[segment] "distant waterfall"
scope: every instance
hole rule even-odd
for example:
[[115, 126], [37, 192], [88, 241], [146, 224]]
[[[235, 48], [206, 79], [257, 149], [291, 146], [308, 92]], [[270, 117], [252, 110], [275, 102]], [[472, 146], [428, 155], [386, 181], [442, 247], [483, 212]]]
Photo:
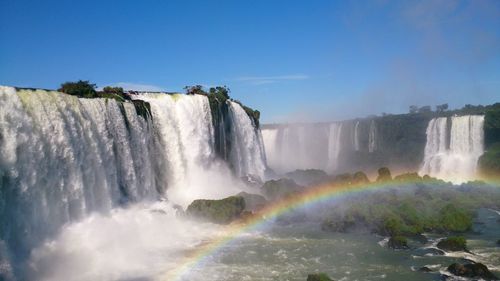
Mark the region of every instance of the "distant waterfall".
[[233, 131], [232, 132], [232, 145], [230, 155], [230, 161], [238, 176], [254, 175], [264, 179], [266, 167], [266, 164], [264, 148], [262, 137], [260, 130], [256, 129], [250, 118], [242, 107], [237, 103], [228, 100], [229, 103], [230, 113]]
[[[484, 120], [484, 116], [470, 116], [451, 117], [451, 129], [448, 131], [447, 118], [435, 118], [430, 121], [426, 131], [427, 135], [427, 140], [423, 164], [420, 170], [420, 174], [428, 174], [434, 177], [452, 181], [458, 183], [474, 179], [476, 171], [478, 158], [484, 153], [484, 133], [483, 128]], [[448, 143], [449, 138], [449, 147]]]
[[342, 123], [330, 123], [328, 142], [328, 158], [327, 171], [333, 171], [337, 169], [339, 160], [339, 156], [341, 149], [341, 145]]
[[157, 188], [167, 186], [166, 177], [158, 172], [162, 165], [156, 159], [161, 159], [164, 152], [155, 143], [152, 132], [152, 123], [136, 113], [133, 103], [118, 104], [115, 100], [95, 99], [81, 99], [56, 92], [43, 91], [19, 90], [9, 87], [0, 87], [0, 212], [1, 236], [9, 244], [15, 244], [19, 252], [27, 251], [31, 246], [42, 238], [52, 234], [64, 223], [79, 219], [94, 211], [107, 212], [113, 207], [131, 200], [135, 201], [148, 198], [155, 199], [159, 196]]
[[328, 155], [326, 152], [328, 148], [328, 144], [329, 128], [323, 125], [317, 126], [290, 125], [288, 126], [282, 126], [275, 128], [263, 128], [262, 132], [264, 143], [267, 162], [269, 166], [277, 173], [284, 173], [300, 169], [325, 169], [328, 162]]
[[368, 151], [371, 153], [375, 151], [377, 147], [377, 144], [376, 140], [377, 136], [376, 125], [374, 120], [372, 120], [370, 126], [369, 130], [369, 134]]
[[354, 137], [353, 135], [354, 142], [354, 149], [355, 151], [359, 151], [360, 149], [359, 132], [359, 121], [357, 121], [354, 128]]

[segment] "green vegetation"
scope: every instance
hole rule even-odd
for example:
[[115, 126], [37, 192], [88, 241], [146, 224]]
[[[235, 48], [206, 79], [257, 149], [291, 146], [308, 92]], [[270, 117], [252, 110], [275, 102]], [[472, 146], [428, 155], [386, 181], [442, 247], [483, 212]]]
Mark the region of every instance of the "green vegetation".
[[478, 163], [479, 171], [482, 176], [486, 178], [491, 178], [500, 177], [500, 142], [497, 142], [489, 147], [489, 148], [479, 159]]
[[383, 167], [378, 169], [378, 173], [377, 182], [382, 182], [391, 181], [392, 179], [391, 173], [389, 169], [387, 167]]
[[88, 98], [92, 98], [97, 96], [97, 93], [96, 88], [97, 88], [96, 84], [92, 84], [88, 81], [78, 80], [80, 81], [74, 82], [66, 82], [62, 84], [58, 91], [71, 95], [74, 95], [80, 97]]
[[219, 122], [222, 117], [220, 113], [226, 111], [227, 113], [227, 106], [226, 101], [230, 100], [239, 104], [245, 111], [249, 117], [250, 117], [257, 128], [259, 127], [260, 112], [244, 105], [240, 101], [231, 99], [229, 95], [230, 89], [226, 86], [221, 86], [211, 87], [208, 92], [204, 90], [203, 85], [196, 85], [192, 86], [188, 86], [184, 87], [186, 94], [195, 94], [204, 95], [208, 97], [211, 109], [213, 122], [215, 123]]
[[66, 82], [62, 84], [58, 91], [71, 95], [84, 98], [101, 98], [114, 99], [120, 102], [123, 102], [127, 99], [130, 97], [124, 92], [123, 88], [119, 87], [112, 87], [108, 86], [104, 87], [102, 91], [97, 91], [96, 88], [97, 88], [96, 84], [93, 84], [88, 81], [80, 80], [76, 82]]
[[227, 224], [236, 219], [242, 214], [245, 209], [245, 201], [243, 197], [237, 196], [232, 196], [227, 198], [219, 200], [207, 200], [201, 199], [193, 201], [188, 207], [186, 211], [186, 214], [193, 217], [202, 219], [207, 220], [214, 223], [221, 224]]
[[456, 205], [450, 203], [441, 209], [439, 213], [439, 226], [443, 228], [444, 231], [463, 232], [471, 229], [472, 225], [472, 215], [464, 209], [457, 208]]
[[408, 241], [406, 237], [402, 236], [391, 236], [388, 242], [388, 247], [394, 249], [405, 249], [409, 248], [408, 245]]
[[309, 274], [307, 278], [307, 281], [334, 281], [325, 273], [318, 273], [314, 274]]
[[[349, 195], [341, 201], [345, 204], [331, 206], [324, 210], [322, 228], [327, 231], [344, 232], [356, 226], [356, 229], [364, 228], [369, 231], [392, 237], [401, 236], [419, 238], [423, 232], [448, 233], [463, 233], [472, 229], [474, 213], [479, 208], [500, 208], [500, 189], [487, 185], [481, 182], [472, 182], [459, 187], [427, 176], [423, 178], [411, 173], [395, 176], [391, 183], [399, 183], [399, 187], [387, 188], [383, 190], [366, 192], [363, 196]], [[382, 175], [387, 175], [387, 171], [383, 170]]]
[[447, 251], [467, 251], [467, 247], [466, 239], [462, 236], [456, 236], [452, 237], [449, 237], [438, 242], [437, 247], [440, 249]]

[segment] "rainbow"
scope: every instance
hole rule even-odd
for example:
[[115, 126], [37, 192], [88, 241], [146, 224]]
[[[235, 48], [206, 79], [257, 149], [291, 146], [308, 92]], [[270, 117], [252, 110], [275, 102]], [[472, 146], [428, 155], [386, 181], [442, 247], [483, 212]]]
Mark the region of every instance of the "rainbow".
[[[249, 218], [232, 223], [225, 229], [224, 234], [212, 240], [208, 243], [200, 245], [197, 249], [185, 258], [181, 265], [166, 274], [162, 280], [181, 280], [184, 275], [188, 273], [190, 269], [201, 265], [211, 256], [215, 254], [226, 245], [240, 236], [244, 233], [257, 229], [271, 219], [278, 216], [297, 209], [313, 205], [320, 202], [334, 199], [349, 194], [353, 194], [371, 190], [379, 190], [394, 187], [416, 182], [411, 180], [395, 181], [355, 184], [346, 183], [342, 184], [328, 184], [306, 189], [305, 191], [296, 195], [288, 197], [268, 205]], [[500, 182], [495, 181], [495, 184]]]

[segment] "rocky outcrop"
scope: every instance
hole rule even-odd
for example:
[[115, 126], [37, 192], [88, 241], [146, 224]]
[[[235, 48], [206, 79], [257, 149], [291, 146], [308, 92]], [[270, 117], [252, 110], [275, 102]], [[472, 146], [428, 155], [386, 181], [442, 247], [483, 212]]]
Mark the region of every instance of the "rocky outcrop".
[[467, 251], [466, 245], [466, 241], [464, 237], [449, 237], [438, 242], [437, 245], [438, 248], [447, 251]]
[[486, 280], [499, 280], [497, 276], [495, 276], [483, 263], [463, 264], [453, 263], [446, 269], [451, 273], [457, 276], [463, 277], [474, 278], [478, 278]]
[[388, 243], [388, 247], [394, 249], [408, 249], [408, 242], [406, 237], [402, 236], [393, 236], [389, 238]]
[[314, 274], [309, 274], [307, 278], [307, 281], [334, 281], [325, 273], [318, 273]]
[[327, 182], [331, 179], [330, 178], [329, 176], [325, 171], [317, 169], [311, 169], [301, 170], [299, 169], [292, 172], [286, 173], [286, 177], [292, 180], [301, 185], [308, 186], [315, 185]]
[[239, 196], [232, 196], [227, 198], [219, 200], [211, 200], [199, 199], [192, 202], [188, 207], [186, 211], [187, 215], [195, 218], [200, 219], [219, 224], [227, 224], [231, 222], [236, 219], [238, 219], [245, 209], [245, 201], [243, 197]]
[[284, 197], [288, 196], [299, 191], [303, 189], [303, 187], [297, 184], [291, 179], [281, 179], [277, 180], [271, 180], [266, 182], [261, 188], [262, 192], [266, 197], [267, 199], [272, 200], [277, 200]]
[[241, 197], [243, 197], [245, 202], [245, 210], [248, 211], [254, 212], [260, 209], [266, 205], [267, 201], [264, 196], [256, 194], [253, 194], [245, 192], [241, 192], [236, 195], [236, 196]]

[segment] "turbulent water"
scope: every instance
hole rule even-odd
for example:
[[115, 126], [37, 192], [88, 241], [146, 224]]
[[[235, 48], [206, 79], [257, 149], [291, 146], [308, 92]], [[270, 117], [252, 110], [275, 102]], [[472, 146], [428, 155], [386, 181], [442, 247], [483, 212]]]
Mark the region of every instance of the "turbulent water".
[[452, 117], [449, 119], [445, 117], [435, 118], [430, 121], [427, 130], [427, 142], [425, 148], [425, 154], [423, 164], [420, 173], [452, 181], [458, 183], [474, 179], [476, 171], [478, 158], [484, 153], [484, 129], [483, 131], [484, 116], [472, 116], [468, 116]]
[[[32, 249], [40, 245], [45, 239], [55, 236], [63, 225], [102, 216], [101, 221], [119, 225], [125, 217], [116, 215], [121, 208], [139, 204], [145, 208], [133, 207], [128, 213], [141, 215], [142, 210], [162, 198], [166, 198], [171, 206], [177, 204], [185, 207], [195, 199], [207, 199], [220, 198], [235, 194], [247, 188], [238, 178], [246, 173], [263, 177], [266, 165], [260, 133], [240, 106], [231, 103], [232, 134], [234, 139], [230, 146], [234, 156], [229, 164], [216, 155], [214, 147], [214, 130], [208, 98], [200, 95], [144, 94], [134, 97], [148, 102], [151, 108], [150, 113], [144, 110], [145, 103], [140, 101], [128, 102], [118, 102], [112, 99], [85, 99], [45, 90], [19, 90], [9, 87], [0, 87], [0, 225], [0, 269], [4, 272], [23, 274]], [[38, 271], [44, 272], [50, 264], [46, 258], [38, 256], [36, 263]], [[166, 221], [162, 226], [175, 223]]]

